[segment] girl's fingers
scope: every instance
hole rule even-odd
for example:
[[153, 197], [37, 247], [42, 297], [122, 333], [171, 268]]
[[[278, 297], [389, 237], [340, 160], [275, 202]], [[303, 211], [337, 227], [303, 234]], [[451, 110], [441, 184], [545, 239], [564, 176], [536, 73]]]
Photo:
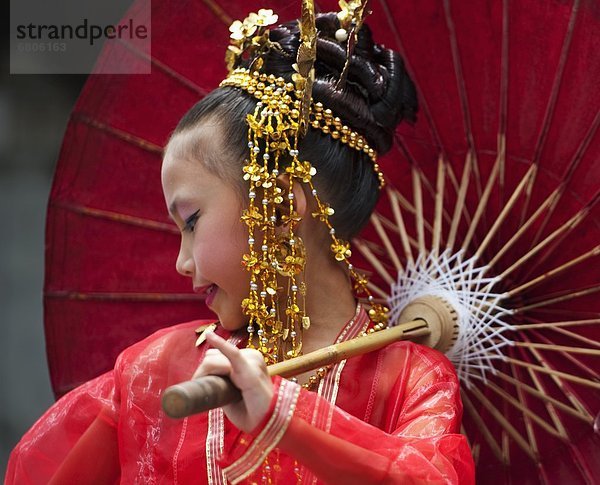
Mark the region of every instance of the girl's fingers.
[[256, 385], [258, 381], [265, 379], [268, 375], [266, 365], [262, 356], [257, 350], [251, 349], [239, 349], [214, 333], [211, 333], [207, 335], [207, 342], [212, 346], [220, 351], [222, 356], [229, 359], [231, 367], [230, 375], [233, 381], [240, 390], [248, 389]]
[[226, 376], [230, 375], [231, 371], [231, 366], [228, 360], [226, 363], [220, 362], [216, 362], [201, 366], [197, 369], [192, 378], [195, 379], [209, 375]]
[[204, 359], [195, 372], [192, 378], [194, 379], [206, 375], [229, 375], [231, 372], [231, 364], [228, 358], [218, 351], [215, 351], [218, 353], [211, 355], [206, 355]]
[[228, 358], [234, 371], [242, 373], [245, 367], [244, 363], [244, 359], [239, 349], [221, 337], [212, 332], [207, 332], [206, 335], [207, 342], [212, 346], [220, 351], [224, 356]]

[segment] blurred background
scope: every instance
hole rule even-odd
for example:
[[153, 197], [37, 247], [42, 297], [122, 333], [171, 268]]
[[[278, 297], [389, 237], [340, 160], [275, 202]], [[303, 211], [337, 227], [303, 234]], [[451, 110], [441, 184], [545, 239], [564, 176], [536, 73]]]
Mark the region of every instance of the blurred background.
[[0, 321], [3, 334], [0, 340], [0, 381], [3, 385], [3, 391], [0, 395], [0, 424], [1, 450], [0, 467], [3, 478], [9, 453], [21, 436], [48, 407], [54, 400], [51, 390], [46, 359], [43, 328], [42, 296], [44, 273], [44, 236], [47, 202], [54, 170], [70, 111], [86, 79], [86, 75], [9, 75], [8, 39], [4, 39], [2, 47], [2, 80], [0, 86]]
[[[9, 454], [22, 435], [54, 401], [49, 378], [44, 338], [42, 297], [44, 281], [44, 241], [47, 204], [55, 168], [69, 116], [88, 75], [80, 74], [10, 74], [10, 40], [7, 36], [2, 39], [1, 50], [2, 75], [0, 83], [0, 323], [3, 334], [0, 340], [0, 378], [3, 388], [0, 398], [0, 436], [1, 444], [0, 471], [3, 479]], [[112, 0], [109, 12], [101, 5], [107, 15], [117, 21], [130, 4], [129, 0]], [[69, 11], [68, 2], [45, 2], [39, 7], [58, 16]], [[19, 66], [27, 71], [27, 58]], [[30, 63], [39, 62], [31, 58]]]

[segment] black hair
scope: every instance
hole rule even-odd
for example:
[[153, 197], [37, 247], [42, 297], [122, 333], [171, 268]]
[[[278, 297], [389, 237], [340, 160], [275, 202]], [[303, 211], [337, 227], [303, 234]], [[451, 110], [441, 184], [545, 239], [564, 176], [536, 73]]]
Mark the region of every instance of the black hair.
[[[365, 24], [360, 29], [343, 89], [335, 90], [346, 60], [346, 48], [335, 40], [335, 33], [340, 27], [336, 13], [317, 14], [316, 23], [318, 32], [315, 77], [312, 94], [315, 103], [320, 101], [347, 125], [366, 138], [370, 146], [383, 156], [391, 147], [396, 126], [403, 119], [414, 123], [418, 106], [415, 88], [398, 53], [374, 43], [369, 27]], [[299, 144], [300, 158], [310, 161], [318, 172], [313, 180], [322, 200], [334, 207], [335, 213], [330, 219], [338, 237], [349, 239], [358, 233], [368, 220], [379, 196], [379, 182], [369, 156], [316, 129], [310, 128]], [[192, 129], [210, 117], [220, 123], [232, 159], [240, 166], [247, 153], [247, 132], [246, 115], [254, 111], [257, 100], [239, 88], [223, 87], [214, 90], [192, 107], [179, 122], [172, 136]], [[280, 45], [281, 49], [271, 49], [264, 57], [263, 71], [291, 81], [299, 40], [298, 22], [292, 21], [270, 29], [269, 40]], [[253, 59], [240, 60], [236, 67], [248, 67]]]

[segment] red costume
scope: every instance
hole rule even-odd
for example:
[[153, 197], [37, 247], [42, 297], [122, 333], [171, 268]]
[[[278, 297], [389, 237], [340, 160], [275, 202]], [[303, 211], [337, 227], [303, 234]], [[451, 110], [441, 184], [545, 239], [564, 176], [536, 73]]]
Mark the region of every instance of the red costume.
[[[6, 484], [77, 483], [113, 483], [119, 480], [123, 483], [280, 483], [473, 483], [474, 466], [465, 437], [458, 434], [462, 411], [457, 378], [450, 362], [437, 351], [409, 342], [400, 342], [374, 352], [334, 365], [320, 383], [318, 393], [308, 391], [288, 380], [274, 378], [275, 392], [270, 410], [261, 425], [251, 433], [239, 432], [224, 416], [221, 409], [179, 420], [169, 419], [161, 410], [161, 394], [166, 387], [189, 378], [203, 358], [207, 345], [195, 346], [195, 329], [204, 321], [192, 321], [162, 330], [125, 350], [119, 357], [113, 370], [73, 390], [47, 411], [21, 440], [10, 457]], [[370, 325], [366, 312], [359, 305], [356, 315], [341, 332], [338, 341], [353, 338]], [[243, 338], [220, 329], [217, 333], [241, 345]]]

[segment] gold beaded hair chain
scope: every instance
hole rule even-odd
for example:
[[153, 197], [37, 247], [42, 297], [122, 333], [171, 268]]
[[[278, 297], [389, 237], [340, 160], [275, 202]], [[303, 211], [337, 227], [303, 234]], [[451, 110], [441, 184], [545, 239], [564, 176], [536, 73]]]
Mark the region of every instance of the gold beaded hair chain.
[[[366, 295], [371, 305], [369, 315], [378, 330], [386, 326], [388, 309], [375, 302], [367, 287], [367, 279], [357, 272], [349, 261], [351, 251], [349, 242], [338, 238], [329, 219], [335, 210], [322, 201], [312, 181], [317, 171], [310, 162], [299, 159], [298, 140], [308, 128], [318, 129], [351, 148], [366, 154], [372, 162], [379, 181], [383, 186], [383, 176], [376, 161], [378, 156], [363, 136], [354, 131], [320, 103], [314, 103], [311, 96], [316, 52], [316, 35], [314, 7], [310, 1], [302, 2], [302, 18], [300, 22], [300, 45], [292, 82], [261, 71], [264, 63], [262, 57], [271, 49], [282, 49], [275, 43], [270, 41], [268, 27], [279, 19], [271, 10], [261, 10], [256, 14], [250, 14], [243, 22], [235, 21], [230, 28], [232, 40], [226, 58], [230, 74], [219, 85], [239, 88], [258, 99], [254, 112], [247, 115], [249, 153], [243, 165], [243, 177], [248, 183], [248, 205], [241, 218], [248, 228], [248, 251], [244, 254], [242, 264], [250, 272], [250, 289], [248, 297], [242, 301], [242, 308], [248, 319], [249, 346], [260, 350], [268, 364], [296, 357], [302, 353], [302, 333], [310, 328], [310, 319], [304, 310], [307, 288], [302, 276], [306, 263], [306, 252], [302, 241], [295, 231], [301, 219], [294, 202], [294, 188], [296, 184], [305, 184], [315, 200], [317, 209], [311, 216], [325, 223], [331, 238], [330, 248], [336, 260], [345, 264], [354, 282], [355, 292]], [[249, 69], [235, 67], [245, 55], [252, 60]], [[286, 174], [289, 182], [282, 183], [280, 176]]]

